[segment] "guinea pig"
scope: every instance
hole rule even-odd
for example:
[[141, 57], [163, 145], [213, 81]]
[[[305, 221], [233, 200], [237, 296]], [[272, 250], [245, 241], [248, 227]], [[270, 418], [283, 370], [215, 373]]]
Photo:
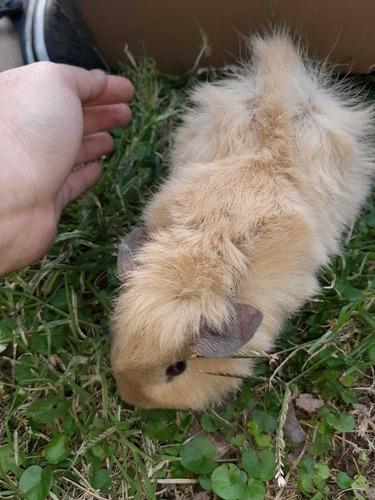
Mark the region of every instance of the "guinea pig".
[[374, 151], [369, 139], [374, 125], [374, 107], [358, 102], [353, 90], [331, 78], [325, 66], [310, 62], [287, 34], [279, 33], [266, 36], [255, 36], [250, 40], [251, 62], [242, 65], [224, 80], [198, 85], [192, 93], [190, 106], [176, 135], [170, 162], [170, 174], [145, 209], [142, 226], [136, 229], [121, 243], [118, 260], [119, 275], [123, 283], [116, 300], [112, 324], [112, 368], [121, 397], [127, 402], [145, 408], [203, 408], [210, 403], [220, 402], [228, 394], [238, 389], [244, 377], [251, 375], [252, 362], [234, 354], [271, 350], [286, 317], [302, 306], [318, 289], [317, 272], [339, 248], [343, 230], [353, 224], [368, 193], [375, 168]]

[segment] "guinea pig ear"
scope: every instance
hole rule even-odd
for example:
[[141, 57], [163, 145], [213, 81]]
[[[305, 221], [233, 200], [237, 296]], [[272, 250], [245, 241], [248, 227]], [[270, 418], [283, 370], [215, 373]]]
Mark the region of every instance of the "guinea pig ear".
[[191, 347], [192, 351], [200, 356], [211, 358], [223, 357], [232, 355], [239, 351], [251, 339], [262, 322], [263, 316], [261, 312], [253, 306], [244, 304], [234, 303], [233, 306], [234, 313], [230, 321], [219, 331], [211, 328], [206, 324], [202, 325], [199, 336]]
[[133, 259], [135, 254], [138, 249], [147, 239], [147, 230], [141, 227], [136, 227], [129, 232], [120, 242], [118, 249], [117, 262], [117, 272], [120, 278], [125, 275], [128, 271], [132, 269], [133, 265]]

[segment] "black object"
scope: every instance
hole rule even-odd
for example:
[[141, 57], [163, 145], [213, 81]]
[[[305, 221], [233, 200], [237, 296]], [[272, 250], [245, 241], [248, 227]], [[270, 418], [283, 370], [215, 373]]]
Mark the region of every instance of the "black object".
[[24, 61], [26, 65], [38, 61], [48, 61], [78, 66], [88, 69], [108, 69], [105, 62], [92, 41], [91, 36], [80, 15], [74, 6], [72, 0], [7, 0], [0, 8], [0, 17], [6, 16], [12, 19], [19, 37]]

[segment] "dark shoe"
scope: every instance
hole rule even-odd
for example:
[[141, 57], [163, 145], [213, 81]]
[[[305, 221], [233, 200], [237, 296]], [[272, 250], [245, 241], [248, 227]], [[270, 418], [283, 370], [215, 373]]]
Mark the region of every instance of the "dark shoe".
[[20, 39], [21, 47], [25, 64], [41, 61], [50, 61], [78, 66], [88, 69], [100, 68], [107, 69], [105, 62], [91, 40], [91, 36], [74, 6], [72, 0], [8, 0], [0, 8], [0, 17], [9, 16], [13, 21]]

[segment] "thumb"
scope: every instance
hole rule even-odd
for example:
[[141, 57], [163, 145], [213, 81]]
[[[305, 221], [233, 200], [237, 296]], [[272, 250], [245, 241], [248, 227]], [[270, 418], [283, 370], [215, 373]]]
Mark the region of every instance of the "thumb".
[[77, 170], [72, 172], [67, 179], [57, 196], [56, 201], [57, 214], [59, 215], [66, 206], [72, 201], [94, 185], [100, 179], [102, 172], [102, 168], [99, 162], [92, 162]]

